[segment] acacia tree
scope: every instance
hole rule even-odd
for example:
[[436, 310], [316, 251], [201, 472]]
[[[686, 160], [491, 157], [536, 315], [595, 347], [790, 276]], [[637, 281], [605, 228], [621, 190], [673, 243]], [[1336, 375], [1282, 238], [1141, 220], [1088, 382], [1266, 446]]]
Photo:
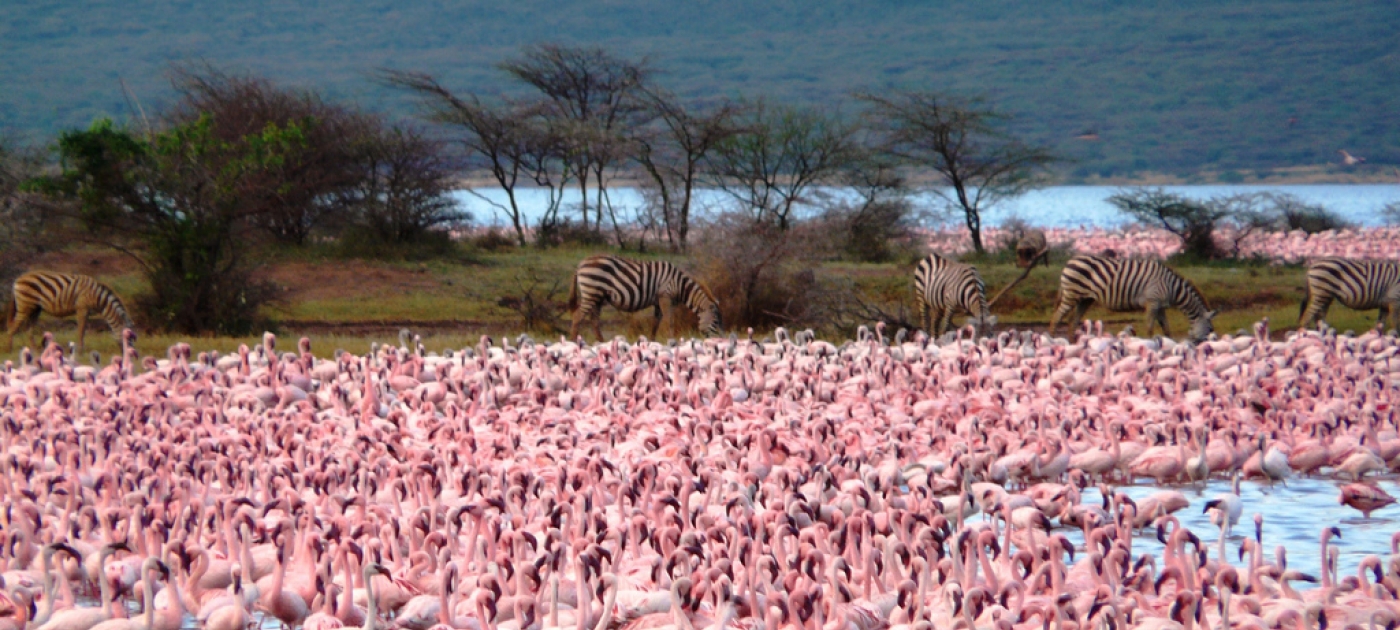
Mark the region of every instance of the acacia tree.
[[927, 92], [901, 92], [890, 95], [858, 94], [858, 98], [871, 105], [870, 119], [881, 136], [881, 146], [884, 151], [914, 166], [931, 169], [940, 176], [942, 186], [931, 190], [962, 211], [976, 251], [980, 254], [985, 252], [981, 234], [981, 213], [999, 201], [1020, 195], [1045, 183], [1044, 168], [1058, 160], [1047, 149], [1026, 144], [1001, 130], [1007, 116], [987, 107], [981, 99], [963, 99]]
[[564, 151], [564, 165], [573, 175], [581, 196], [580, 210], [585, 228], [588, 224], [590, 180], [595, 188], [595, 227], [601, 229], [607, 198], [606, 173], [627, 157], [625, 130], [634, 124], [644, 105], [639, 97], [651, 74], [646, 61], [635, 62], [619, 58], [598, 47], [568, 47], [552, 43], [526, 48], [521, 57], [499, 64], [501, 69], [517, 79], [537, 89], [545, 98], [548, 107], [542, 112], [552, 119], [551, 126]]
[[833, 178], [859, 154], [853, 127], [836, 116], [813, 110], [758, 101], [748, 106], [739, 120], [739, 132], [717, 143], [709, 160], [718, 187], [737, 199], [753, 213], [756, 220], [772, 223], [785, 232], [792, 222], [795, 210], [813, 187]]
[[526, 245], [525, 220], [518, 198], [519, 187], [534, 184], [548, 189], [550, 202], [546, 218], [556, 215], [563, 190], [570, 180], [570, 171], [566, 168], [564, 147], [542, 115], [540, 105], [507, 101], [497, 105], [489, 104], [475, 94], [457, 95], [428, 74], [386, 70], [380, 76], [387, 84], [416, 93], [426, 109], [426, 119], [456, 129], [452, 137], [465, 151], [468, 164], [486, 169], [506, 195], [506, 204], [501, 204], [468, 189], [473, 194], [502, 211], [511, 221], [519, 245]]
[[686, 249], [695, 188], [699, 183], [705, 158], [717, 146], [740, 132], [733, 123], [739, 109], [734, 103], [723, 101], [706, 110], [690, 109], [673, 95], [659, 90], [648, 90], [646, 94], [649, 113], [653, 116], [652, 124], [634, 137], [636, 152], [634, 157], [649, 177], [648, 186], [654, 190], [666, 237], [673, 250], [682, 252]]

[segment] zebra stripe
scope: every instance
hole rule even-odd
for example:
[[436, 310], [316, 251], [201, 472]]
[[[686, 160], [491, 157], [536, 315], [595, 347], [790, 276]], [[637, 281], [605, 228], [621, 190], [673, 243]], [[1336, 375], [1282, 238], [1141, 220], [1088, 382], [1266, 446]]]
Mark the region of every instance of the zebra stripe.
[[1147, 313], [1147, 335], [1151, 336], [1154, 325], [1160, 325], [1163, 335], [1170, 336], [1165, 313], [1167, 308], [1178, 308], [1191, 320], [1190, 340], [1198, 341], [1204, 339], [1213, 331], [1211, 320], [1216, 313], [1210, 310], [1197, 288], [1174, 271], [1155, 260], [1108, 258], [1078, 254], [1070, 260], [1062, 271], [1058, 306], [1051, 321], [1050, 332], [1053, 336], [1060, 321], [1072, 310], [1076, 311], [1068, 323], [1071, 329], [1095, 301], [1114, 313], [1144, 309]]
[[1306, 292], [1300, 308], [1300, 327], [1305, 328], [1324, 318], [1333, 300], [1339, 301], [1347, 307], [1356, 310], [1379, 309], [1378, 323], [1384, 323], [1389, 316], [1392, 328], [1400, 328], [1400, 265], [1393, 261], [1352, 260], [1330, 257], [1316, 260], [1308, 265]]
[[994, 321], [990, 316], [985, 294], [985, 286], [975, 267], [947, 259], [935, 254], [931, 254], [918, 263], [914, 277], [914, 288], [919, 311], [919, 324], [934, 337], [939, 337], [951, 327], [953, 317], [960, 312], [973, 316], [974, 324], [982, 334], [988, 333]]
[[99, 315], [117, 336], [125, 328], [134, 330], [135, 326], [120, 299], [110, 288], [85, 275], [43, 271], [31, 271], [20, 276], [13, 284], [13, 297], [7, 312], [7, 347], [13, 350], [13, 337], [18, 331], [35, 323], [43, 311], [55, 317], [67, 317], [76, 315], [78, 323], [78, 346], [82, 348], [87, 320], [90, 315]]
[[570, 288], [569, 309], [574, 312], [569, 337], [577, 338], [579, 324], [589, 318], [593, 318], [595, 334], [601, 342], [601, 307], [608, 303], [620, 311], [630, 313], [650, 307], [654, 310], [654, 321], [651, 336], [655, 338], [662, 316], [661, 302], [668, 298], [672, 303], [681, 302], [699, 317], [699, 328], [703, 333], [713, 336], [719, 334], [722, 326], [717, 302], [709, 290], [680, 268], [665, 261], [639, 261], [606, 255], [590, 256], [579, 263]]

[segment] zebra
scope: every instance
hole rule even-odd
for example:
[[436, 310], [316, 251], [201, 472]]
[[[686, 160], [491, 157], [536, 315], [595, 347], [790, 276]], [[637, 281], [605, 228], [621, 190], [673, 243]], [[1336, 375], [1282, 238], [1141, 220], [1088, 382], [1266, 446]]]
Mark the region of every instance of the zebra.
[[972, 316], [969, 322], [981, 335], [989, 334], [997, 319], [989, 314], [990, 308], [985, 295], [985, 286], [975, 267], [947, 259], [935, 254], [930, 254], [919, 263], [915, 271], [914, 286], [919, 313], [919, 324], [936, 339], [951, 328], [953, 317], [961, 311]]
[[1393, 261], [1370, 261], [1328, 257], [1311, 261], [1307, 270], [1305, 295], [1300, 306], [1300, 328], [1305, 328], [1324, 318], [1333, 300], [1337, 300], [1347, 307], [1356, 310], [1378, 309], [1378, 324], [1384, 324], [1388, 318], [1392, 329], [1400, 328], [1400, 265]]
[[1154, 325], [1160, 326], [1163, 336], [1171, 336], [1166, 319], [1166, 309], [1172, 306], [1179, 309], [1192, 321], [1188, 337], [1193, 342], [1204, 341], [1213, 331], [1212, 320], [1218, 313], [1209, 309], [1198, 289], [1171, 269], [1155, 260], [1110, 258], [1088, 255], [1076, 255], [1067, 262], [1061, 276], [1058, 306], [1050, 322], [1050, 332], [1053, 336], [1061, 320], [1072, 310], [1077, 311], [1069, 322], [1071, 331], [1075, 321], [1081, 319], [1092, 303], [1097, 302], [1112, 312], [1120, 312], [1145, 309], [1147, 313], [1147, 335], [1151, 337]]
[[[22, 328], [34, 326], [42, 311], [56, 317], [76, 316], [78, 327], [78, 349], [83, 348], [87, 319], [90, 314], [99, 314], [119, 339], [123, 328], [134, 330], [135, 326], [118, 296], [108, 287], [85, 275], [36, 270], [25, 273], [15, 280], [13, 286], [13, 297], [6, 312], [7, 340], [7, 351], [13, 351], [13, 337]], [[31, 344], [35, 341], [31, 330]]]
[[682, 302], [699, 317], [699, 330], [710, 337], [721, 334], [722, 325], [718, 302], [708, 289], [679, 267], [664, 261], [637, 261], [609, 255], [594, 255], [580, 262], [571, 282], [568, 306], [573, 313], [570, 338], [577, 338], [580, 323], [591, 317], [595, 334], [602, 342], [601, 309], [604, 304], [611, 304], [621, 312], [632, 313], [649, 307], [653, 308], [654, 319], [651, 335], [654, 339], [661, 324], [663, 299], [669, 300], [672, 305]]

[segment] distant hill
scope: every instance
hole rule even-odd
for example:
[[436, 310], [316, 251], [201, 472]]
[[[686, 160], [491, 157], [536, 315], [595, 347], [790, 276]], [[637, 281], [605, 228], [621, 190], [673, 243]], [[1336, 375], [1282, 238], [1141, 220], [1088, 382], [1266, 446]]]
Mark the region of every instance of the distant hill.
[[367, 72], [382, 66], [432, 72], [459, 88], [491, 93], [513, 89], [494, 65], [534, 42], [601, 45], [622, 56], [647, 56], [666, 73], [661, 81], [683, 95], [764, 95], [788, 100], [853, 107], [845, 96], [852, 90], [897, 86], [987, 95], [997, 107], [1016, 115], [1015, 130], [1078, 161], [1064, 168], [1067, 179], [1084, 180], [1146, 172], [1186, 175], [1208, 172], [1228, 181], [1242, 172], [1338, 163], [1338, 148], [1368, 158], [1364, 168], [1378, 172], [1400, 162], [1400, 6], [1393, 0], [1097, 2], [930, 2], [694, 0], [686, 2], [627, 0], [557, 1], [245, 0], [237, 2], [70, 0], [55, 2], [5, 2], [0, 14], [0, 129], [37, 141], [101, 115], [127, 116], [120, 78], [148, 109], [169, 98], [168, 63], [198, 57], [228, 69], [252, 71], [405, 116], [413, 104], [366, 79]]

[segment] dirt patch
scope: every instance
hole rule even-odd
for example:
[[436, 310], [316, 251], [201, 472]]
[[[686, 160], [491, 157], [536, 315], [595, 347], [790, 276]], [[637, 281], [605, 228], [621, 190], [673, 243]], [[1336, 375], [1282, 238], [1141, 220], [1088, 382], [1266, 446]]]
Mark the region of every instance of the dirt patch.
[[117, 276], [140, 271], [140, 265], [129, 256], [117, 252], [97, 250], [77, 250], [75, 251], [51, 251], [36, 256], [29, 265], [28, 269], [41, 269], [98, 276]]
[[399, 293], [437, 290], [446, 284], [425, 269], [411, 269], [357, 260], [337, 260], [317, 263], [298, 262], [279, 264], [268, 268], [264, 276], [285, 289], [281, 299], [292, 302]]

